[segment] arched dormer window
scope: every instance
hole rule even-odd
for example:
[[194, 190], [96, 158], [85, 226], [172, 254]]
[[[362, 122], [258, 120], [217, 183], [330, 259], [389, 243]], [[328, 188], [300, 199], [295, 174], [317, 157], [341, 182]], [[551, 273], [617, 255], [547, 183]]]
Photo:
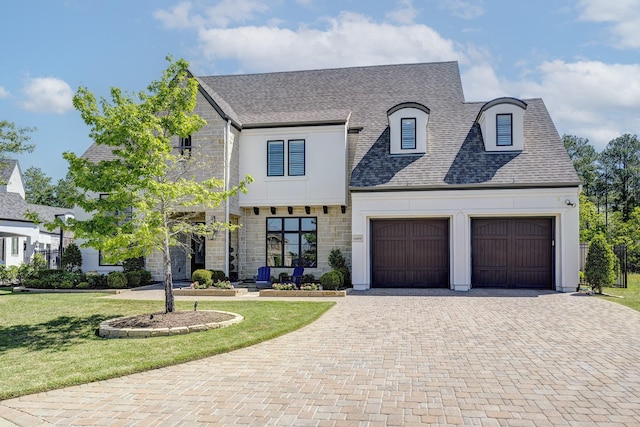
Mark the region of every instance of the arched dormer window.
[[524, 148], [524, 132], [523, 127], [524, 117], [524, 113], [527, 107], [525, 102], [515, 98], [504, 97], [492, 100], [483, 105], [478, 114], [476, 121], [480, 126], [486, 151], [522, 151]]
[[430, 111], [428, 107], [415, 102], [407, 102], [396, 105], [387, 111], [388, 122], [390, 129], [390, 154], [422, 154], [426, 153], [427, 143], [427, 128]]

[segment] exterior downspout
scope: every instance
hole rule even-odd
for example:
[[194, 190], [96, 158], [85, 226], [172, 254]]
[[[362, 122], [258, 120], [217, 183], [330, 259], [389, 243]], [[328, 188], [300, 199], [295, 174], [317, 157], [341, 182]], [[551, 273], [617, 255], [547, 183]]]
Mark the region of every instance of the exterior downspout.
[[[231, 120], [227, 119], [224, 137], [224, 191], [229, 191], [230, 173], [230, 160]], [[230, 273], [229, 268], [229, 261], [230, 233], [229, 229], [225, 228], [224, 269], [226, 275], [228, 278]], [[230, 201], [227, 197], [225, 201], [225, 222], [228, 226], [230, 219]]]

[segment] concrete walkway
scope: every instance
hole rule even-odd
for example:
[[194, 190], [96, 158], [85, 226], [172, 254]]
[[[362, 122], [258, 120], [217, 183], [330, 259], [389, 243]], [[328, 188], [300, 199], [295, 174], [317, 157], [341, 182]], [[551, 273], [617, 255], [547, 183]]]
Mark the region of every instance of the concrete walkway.
[[18, 425], [196, 426], [200, 425], [305, 426], [477, 425], [482, 426], [544, 426], [548, 425], [601, 426], [640, 425], [640, 313], [613, 303], [582, 295], [545, 292], [488, 290], [459, 293], [443, 290], [390, 290], [355, 292], [345, 298], [335, 298], [338, 304], [312, 325], [277, 339], [230, 353], [167, 368], [0, 402], [0, 417]]

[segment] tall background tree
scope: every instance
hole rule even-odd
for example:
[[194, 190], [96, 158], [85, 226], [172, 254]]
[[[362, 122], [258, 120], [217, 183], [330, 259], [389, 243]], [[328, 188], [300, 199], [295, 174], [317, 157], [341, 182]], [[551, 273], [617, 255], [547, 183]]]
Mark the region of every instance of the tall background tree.
[[64, 178], [59, 179], [56, 184], [52, 184], [52, 179], [43, 172], [40, 168], [31, 166], [23, 174], [25, 189], [25, 198], [28, 203], [59, 207], [72, 208], [69, 202], [76, 190], [72, 180], [68, 176]]
[[[199, 168], [204, 167], [201, 156], [183, 156], [172, 149], [171, 139], [191, 135], [203, 127], [206, 122], [192, 111], [196, 106], [197, 80], [188, 77], [187, 61], [168, 58], [169, 66], [162, 74], [161, 79], [150, 84], [147, 89], [136, 94], [127, 94], [116, 88], [111, 88], [111, 101], [102, 98], [99, 104], [88, 88], [80, 88], [74, 97], [74, 105], [91, 129], [90, 135], [96, 144], [111, 148], [114, 158], [94, 164], [71, 153], [63, 154], [70, 166], [69, 177], [80, 190], [77, 194], [67, 197], [68, 201], [93, 214], [88, 220], [70, 220], [68, 227], [74, 231], [76, 238], [86, 239], [86, 244], [102, 251], [107, 261], [120, 261], [147, 255], [159, 250], [164, 258], [165, 312], [174, 312], [173, 283], [171, 269], [171, 247], [180, 245], [179, 235], [206, 235], [221, 227], [232, 227], [227, 224], [194, 224], [191, 211], [217, 207], [223, 200], [244, 190], [252, 179], [249, 175], [235, 187], [225, 190], [222, 181], [217, 179], [197, 180]], [[109, 197], [97, 198], [96, 193], [108, 193]], [[209, 171], [217, 166], [208, 164]], [[59, 221], [51, 225], [62, 225]]]
[[603, 170], [605, 171], [604, 178], [608, 183], [609, 189], [608, 193], [612, 196], [612, 206], [615, 211], [621, 212], [623, 221], [628, 221], [633, 210], [637, 206], [640, 201], [640, 142], [635, 135], [625, 134], [607, 143], [608, 144], [599, 156], [599, 160]]
[[[4, 161], [8, 158], [10, 154], [18, 154], [33, 151], [35, 145], [27, 143], [30, 140], [29, 133], [35, 131], [35, 128], [23, 127], [16, 126], [12, 121], [0, 120], [0, 169], [4, 168]], [[5, 183], [0, 182], [0, 186]]]

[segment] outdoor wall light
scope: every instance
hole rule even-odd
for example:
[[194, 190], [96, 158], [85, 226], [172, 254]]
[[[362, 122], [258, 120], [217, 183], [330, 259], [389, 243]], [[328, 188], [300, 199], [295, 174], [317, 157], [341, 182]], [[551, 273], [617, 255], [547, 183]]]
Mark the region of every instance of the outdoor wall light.
[[570, 199], [566, 199], [565, 202], [566, 205], [571, 207], [575, 207], [576, 205], [575, 203], [571, 202], [571, 200]]
[[293, 213], [293, 209], [290, 205], [287, 209], [289, 214], [291, 215]]
[[276, 214], [276, 209], [275, 207], [271, 207], [270, 210], [271, 214], [274, 215]]
[[254, 206], [253, 211], [255, 215], [259, 215], [259, 207], [255, 207]]

